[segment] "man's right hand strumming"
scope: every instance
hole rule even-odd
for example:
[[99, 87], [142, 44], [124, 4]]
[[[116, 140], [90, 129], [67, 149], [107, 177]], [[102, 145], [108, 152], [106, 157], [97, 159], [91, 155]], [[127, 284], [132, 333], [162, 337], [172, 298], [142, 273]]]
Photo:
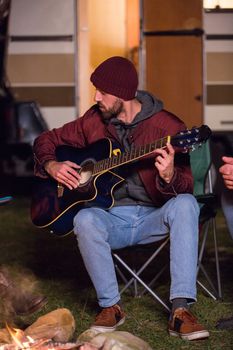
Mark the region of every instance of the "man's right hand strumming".
[[58, 162], [54, 160], [50, 160], [45, 163], [44, 167], [47, 173], [57, 181], [62, 184], [66, 186], [71, 190], [76, 188], [80, 185], [79, 184], [81, 177], [79, 173], [78, 174], [78, 169], [80, 169], [80, 166], [75, 163], [70, 161]]

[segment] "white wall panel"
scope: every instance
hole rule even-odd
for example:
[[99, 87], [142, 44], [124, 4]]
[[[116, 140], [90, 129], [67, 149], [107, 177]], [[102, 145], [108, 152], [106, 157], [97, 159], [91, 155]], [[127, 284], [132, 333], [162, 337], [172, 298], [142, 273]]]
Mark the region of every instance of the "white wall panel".
[[205, 32], [208, 34], [226, 34], [231, 33], [233, 32], [233, 28], [232, 13], [210, 13], [206, 12], [204, 16], [204, 20]]
[[231, 105], [209, 105], [205, 106], [205, 123], [214, 131], [232, 131], [233, 129], [233, 106]]
[[10, 20], [9, 31], [10, 35], [31, 35], [69, 35], [74, 33], [74, 21], [73, 17], [74, 11], [74, 0], [12, 0]]
[[[211, 40], [207, 41], [206, 39], [205, 44], [205, 48], [206, 52], [233, 52], [233, 47], [232, 40]], [[233, 31], [232, 32], [233, 34]]]
[[41, 110], [42, 114], [46, 121], [48, 125], [49, 129], [61, 127], [63, 124], [71, 121], [75, 119], [76, 115], [76, 111], [74, 107], [41, 107]]
[[10, 43], [8, 47], [8, 53], [11, 54], [51, 54], [49, 53], [55, 54], [62, 53], [67, 54], [74, 53], [74, 42], [68, 42], [64, 41], [58, 42], [50, 42], [40, 41], [39, 43], [30, 41], [30, 42], [18, 42], [10, 42]]

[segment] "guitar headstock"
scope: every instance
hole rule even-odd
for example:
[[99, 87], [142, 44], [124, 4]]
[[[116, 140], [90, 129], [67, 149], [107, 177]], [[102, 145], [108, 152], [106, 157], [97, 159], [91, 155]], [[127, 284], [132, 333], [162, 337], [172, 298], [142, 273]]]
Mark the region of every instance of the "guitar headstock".
[[210, 128], [206, 125], [202, 125], [201, 127], [193, 127], [192, 129], [186, 130], [183, 131], [179, 133], [171, 138], [171, 144], [175, 147], [182, 148], [183, 150], [184, 151], [193, 150], [200, 146], [208, 140], [212, 133]]

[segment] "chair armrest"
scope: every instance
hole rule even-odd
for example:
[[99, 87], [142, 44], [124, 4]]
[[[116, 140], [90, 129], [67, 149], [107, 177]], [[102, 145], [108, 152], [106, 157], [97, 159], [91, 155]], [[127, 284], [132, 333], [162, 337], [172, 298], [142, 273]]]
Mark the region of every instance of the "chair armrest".
[[195, 196], [195, 197], [199, 203], [207, 204], [211, 205], [209, 204], [214, 204], [217, 199], [217, 195], [213, 194], [214, 193], [210, 193], [208, 194], [199, 195]]

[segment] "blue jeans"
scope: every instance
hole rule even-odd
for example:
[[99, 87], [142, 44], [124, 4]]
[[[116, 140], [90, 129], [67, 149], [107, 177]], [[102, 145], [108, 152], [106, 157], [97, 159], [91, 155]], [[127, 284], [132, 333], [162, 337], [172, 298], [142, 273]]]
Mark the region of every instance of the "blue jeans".
[[113, 305], [119, 301], [120, 297], [114, 265], [111, 253], [111, 249], [117, 249], [132, 245], [152, 242], [161, 240], [170, 232], [170, 271], [171, 277], [170, 300], [180, 297], [196, 300], [196, 277], [198, 246], [198, 225], [199, 207], [194, 197], [189, 194], [180, 194], [168, 201], [160, 208], [141, 206], [122, 206], [114, 207], [109, 210], [105, 210], [98, 208], [89, 208], [80, 210], [74, 218], [74, 231], [77, 237], [79, 247], [84, 263], [96, 290], [99, 304], [102, 307], [108, 307]]

